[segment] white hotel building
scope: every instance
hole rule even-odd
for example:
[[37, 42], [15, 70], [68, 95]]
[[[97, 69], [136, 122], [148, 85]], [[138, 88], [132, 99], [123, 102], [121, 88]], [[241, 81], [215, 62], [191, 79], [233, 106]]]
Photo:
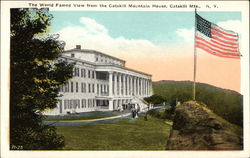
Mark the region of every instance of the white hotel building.
[[81, 45], [77, 45], [75, 49], [65, 51], [61, 57], [62, 60], [66, 60], [68, 62], [74, 62], [75, 64], [73, 74], [73, 78], [66, 84], [60, 88], [59, 97], [60, 95], [58, 104], [56, 108], [45, 113], [47, 115], [57, 115], [71, 113], [77, 113], [82, 112], [93, 111], [118, 110], [123, 104], [136, 103], [143, 105], [142, 98], [147, 97], [152, 95], [152, 84], [151, 79], [152, 75], [125, 67], [125, 61], [117, 58], [94, 50], [81, 49]]

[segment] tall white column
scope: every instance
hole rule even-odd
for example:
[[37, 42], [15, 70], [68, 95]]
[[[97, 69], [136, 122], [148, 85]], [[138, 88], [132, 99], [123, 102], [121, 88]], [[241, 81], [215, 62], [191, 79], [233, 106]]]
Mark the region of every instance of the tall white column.
[[130, 77], [131, 76], [127, 75], [127, 96], [131, 95], [130, 94]]
[[141, 87], [140, 82], [140, 78], [138, 78], [138, 96], [140, 96], [140, 91]]
[[142, 78], [140, 78], [140, 84], [141, 88], [140, 86], [141, 95], [142, 97], [142, 85], [143, 87], [142, 82]]
[[152, 95], [152, 82], [150, 78], [149, 83], [149, 95]]
[[144, 96], [144, 87], [145, 89], [144, 83], [144, 79], [143, 78], [141, 79], [142, 83], [141, 86], [142, 84], [142, 92], [141, 96]]
[[129, 77], [130, 84], [129, 88], [130, 86], [129, 90], [129, 94], [131, 97], [133, 92], [132, 91], [132, 76]]
[[140, 94], [140, 90], [139, 77], [137, 77], [137, 83], [136, 81], [137, 85], [137, 96], [141, 95]]
[[135, 94], [134, 90], [135, 92], [135, 87], [134, 80], [135, 82], [134, 78], [136, 77], [132, 76], [131, 77], [131, 82], [132, 80], [131, 85], [131, 95], [134, 95]]
[[146, 79], [142, 78], [142, 95], [144, 98], [145, 94], [145, 80]]
[[151, 96], [150, 91], [150, 80], [148, 78], [148, 95]]
[[140, 78], [138, 78], [138, 96], [142, 95], [141, 94], [140, 91], [141, 87], [140, 82]]
[[149, 80], [147, 78], [147, 96], [149, 96]]
[[148, 80], [148, 95], [150, 95], [150, 80]]
[[118, 95], [117, 94], [117, 73], [114, 73], [114, 96]]
[[109, 72], [109, 96], [113, 96], [113, 79], [112, 81], [113, 77], [113, 72]]
[[133, 94], [136, 95], [137, 95], [136, 90], [137, 86], [136, 88], [136, 77], [134, 75], [133, 80]]
[[[109, 97], [112, 97], [113, 95], [113, 72], [109, 72]], [[113, 110], [113, 102], [112, 98], [109, 98], [109, 110]]]
[[119, 86], [119, 96], [121, 96], [121, 74], [118, 74]]
[[127, 76], [128, 75], [124, 74], [124, 96], [127, 96]]
[[126, 90], [125, 85], [126, 87], [125, 82], [125, 74], [123, 74], [123, 96], [127, 95], [125, 94]]
[[130, 76], [126, 75], [126, 95], [129, 96], [129, 84], [130, 86], [129, 81], [129, 77]]
[[137, 80], [136, 82], [136, 77], [134, 75], [133, 81], [134, 85], [133, 86], [134, 91], [134, 95], [137, 95], [137, 83], [136, 85]]

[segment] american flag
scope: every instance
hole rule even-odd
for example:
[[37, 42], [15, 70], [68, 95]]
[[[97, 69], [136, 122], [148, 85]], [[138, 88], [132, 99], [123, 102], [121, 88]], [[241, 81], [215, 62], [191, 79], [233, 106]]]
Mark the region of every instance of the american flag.
[[197, 31], [195, 37], [195, 44], [196, 48], [199, 48], [211, 54], [221, 57], [232, 58], [239, 59], [241, 55], [240, 56], [239, 47], [239, 39], [238, 34], [232, 31], [226, 30], [206, 20], [196, 13], [196, 29]]

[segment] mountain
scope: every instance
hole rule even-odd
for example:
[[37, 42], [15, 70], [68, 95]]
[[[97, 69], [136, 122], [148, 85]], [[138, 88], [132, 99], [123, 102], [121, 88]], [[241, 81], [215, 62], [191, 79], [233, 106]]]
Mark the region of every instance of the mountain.
[[[230, 122], [238, 125], [242, 127], [243, 125], [243, 96], [238, 92], [213, 86], [208, 84], [202, 83], [196, 83], [196, 101], [204, 104], [215, 113], [220, 116], [226, 120]], [[189, 101], [193, 99], [193, 82], [189, 81], [179, 81], [165, 80], [153, 82], [153, 92], [154, 94], [162, 96], [167, 102], [172, 103], [177, 100], [181, 102]]]
[[[193, 81], [186, 80], [182, 81], [168, 80], [162, 80], [158, 81], [153, 81], [153, 85], [162, 84], [180, 84], [193, 85]], [[222, 88], [218, 87], [205, 83], [196, 82], [197, 87], [198, 86], [202, 86], [213, 89], [220, 90], [236, 94], [241, 95], [239, 92], [233, 90], [227, 89]]]

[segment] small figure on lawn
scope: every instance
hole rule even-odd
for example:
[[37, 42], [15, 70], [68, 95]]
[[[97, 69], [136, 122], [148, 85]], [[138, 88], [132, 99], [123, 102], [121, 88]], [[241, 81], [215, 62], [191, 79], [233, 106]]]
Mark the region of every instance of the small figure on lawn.
[[135, 105], [132, 105], [131, 108], [132, 118], [135, 118], [136, 114], [135, 107]]
[[135, 104], [135, 111], [136, 115], [135, 113], [135, 118], [138, 118], [139, 113], [140, 109], [140, 108], [139, 104]]
[[147, 117], [147, 112], [144, 116], [144, 120], [147, 121], [148, 120]]

